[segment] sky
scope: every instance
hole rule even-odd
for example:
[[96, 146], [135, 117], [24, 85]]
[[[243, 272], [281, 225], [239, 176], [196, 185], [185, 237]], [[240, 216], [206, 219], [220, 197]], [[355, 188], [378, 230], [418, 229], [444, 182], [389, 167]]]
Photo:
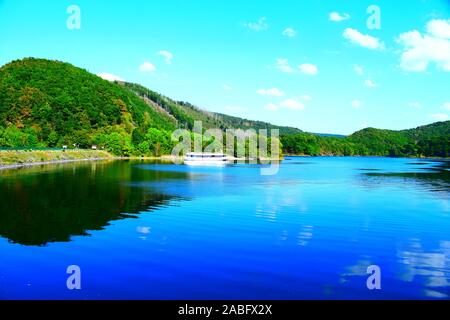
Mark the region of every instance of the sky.
[[114, 0], [0, 0], [0, 65], [26, 57], [35, 57], [65, 61], [108, 79], [118, 79], [138, 83], [174, 99], [192, 103], [203, 109], [281, 125], [293, 126], [309, 132], [348, 134], [366, 127], [389, 129], [404, 129], [450, 119], [450, 0], [314, 0], [190, 0]]

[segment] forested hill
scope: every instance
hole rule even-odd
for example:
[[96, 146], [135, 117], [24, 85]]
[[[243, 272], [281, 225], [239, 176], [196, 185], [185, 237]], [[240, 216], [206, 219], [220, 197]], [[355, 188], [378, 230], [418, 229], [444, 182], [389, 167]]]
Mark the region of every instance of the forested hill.
[[114, 133], [125, 136], [130, 135], [136, 128], [144, 131], [150, 127], [172, 130], [177, 126], [176, 120], [166, 113], [150, 107], [147, 103], [133, 93], [118, 84], [108, 82], [84, 70], [62, 62], [31, 58], [23, 60], [14, 61], [0, 68], [0, 125], [6, 133], [1, 144], [14, 147], [31, 146], [56, 146], [77, 144], [81, 146], [87, 146], [97, 137]]
[[19, 148], [60, 147], [64, 145], [86, 148], [94, 144], [104, 148], [117, 155], [157, 155], [171, 152], [173, 144], [170, 138], [172, 131], [176, 128], [192, 129], [195, 120], [202, 121], [204, 128], [219, 128], [223, 130], [228, 128], [279, 129], [282, 136], [283, 152], [293, 154], [318, 155], [380, 155], [403, 156], [449, 156], [449, 121], [409, 130], [397, 131], [381, 130], [369, 128], [355, 133], [348, 137], [338, 137], [305, 133], [296, 128], [282, 127], [259, 121], [254, 121], [206, 111], [185, 102], [178, 102], [137, 84], [108, 82], [93, 74], [67, 63], [42, 59], [29, 58], [8, 63], [0, 68], [0, 147]]
[[202, 121], [203, 128], [218, 128], [224, 130], [229, 128], [242, 129], [253, 129], [257, 131], [261, 129], [279, 129], [281, 134], [289, 134], [303, 132], [297, 128], [274, 125], [266, 122], [250, 120], [218, 113], [211, 112], [203, 110], [187, 102], [179, 101], [175, 101], [158, 93], [137, 84], [129, 83], [122, 83], [125, 87], [152, 104], [160, 107], [173, 116], [178, 122], [178, 126], [183, 128], [192, 129], [195, 121]]
[[397, 131], [368, 128], [355, 133], [349, 137], [349, 141], [363, 145], [372, 153], [380, 155], [403, 156], [411, 156], [418, 155], [446, 157], [450, 155], [450, 121], [445, 121], [419, 127], [412, 129]]
[[412, 129], [398, 131], [370, 128], [364, 129], [344, 138], [328, 136], [320, 136], [312, 134], [303, 133], [288, 135], [284, 135], [281, 140], [285, 152], [291, 154], [318, 155], [360, 155], [365, 156], [369, 155], [382, 156], [409, 156], [414, 157], [421, 156], [432, 157], [430, 156], [445, 157], [450, 157], [450, 121], [440, 122]]
[[123, 148], [130, 149], [135, 145], [142, 143], [149, 128], [153, 128], [157, 138], [160, 132], [166, 141], [169, 132], [176, 128], [192, 129], [195, 120], [203, 121], [203, 128], [255, 128], [278, 128], [283, 133], [302, 132], [294, 128], [279, 127], [267, 123], [242, 119], [205, 111], [183, 102], [177, 102], [136, 84], [108, 82], [93, 74], [67, 63], [42, 59], [28, 58], [9, 63], [0, 68], [0, 147], [54, 147], [64, 145], [86, 147], [92, 144], [104, 145], [110, 137]]

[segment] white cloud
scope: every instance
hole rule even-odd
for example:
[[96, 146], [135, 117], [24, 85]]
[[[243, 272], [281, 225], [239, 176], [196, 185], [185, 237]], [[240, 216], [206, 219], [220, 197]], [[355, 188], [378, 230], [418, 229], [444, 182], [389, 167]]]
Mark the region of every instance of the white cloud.
[[347, 28], [343, 33], [343, 37], [347, 39], [352, 43], [372, 50], [380, 50], [384, 49], [384, 45], [378, 38], [360, 33], [357, 29]]
[[434, 120], [437, 121], [447, 121], [449, 118], [450, 117], [446, 114], [441, 113], [438, 113], [434, 114], [430, 114], [429, 117]]
[[431, 35], [438, 38], [449, 39], [450, 39], [450, 19], [448, 20], [442, 20], [434, 19], [436, 20], [431, 20], [427, 25], [427, 32]]
[[293, 110], [304, 110], [305, 107], [304, 104], [296, 99], [286, 99], [278, 104], [270, 103], [266, 105], [265, 104], [265, 108], [272, 111], [276, 111], [281, 108]]
[[358, 109], [362, 107], [362, 102], [359, 100], [354, 100], [351, 102], [351, 106], [356, 109]]
[[353, 65], [353, 69], [355, 73], [359, 75], [363, 75], [364, 73], [364, 68], [362, 66], [358, 65]]
[[261, 17], [257, 22], [250, 22], [244, 23], [244, 27], [245, 26], [250, 29], [258, 32], [267, 30], [269, 27], [266, 21], [266, 19], [265, 17]]
[[289, 37], [291, 38], [296, 37], [296, 36], [298, 32], [294, 29], [291, 27], [289, 27], [285, 29], [282, 33], [282, 35], [287, 36], [285, 37]]
[[350, 19], [350, 15], [346, 13], [341, 14], [338, 12], [331, 12], [329, 15], [329, 20], [334, 22], [338, 22]]
[[450, 102], [445, 102], [442, 106], [443, 109], [450, 111]]
[[164, 50], [162, 50], [157, 53], [157, 54], [164, 57], [165, 63], [167, 64], [171, 64], [172, 62], [172, 58], [173, 60], [174, 56], [171, 52]]
[[430, 63], [434, 63], [439, 69], [450, 72], [450, 41], [449, 37], [450, 27], [450, 20], [432, 20], [426, 25], [427, 34], [422, 34], [416, 30], [411, 31], [400, 34], [396, 41], [403, 46], [403, 51], [401, 57], [400, 67], [405, 70], [416, 72], [426, 71]]
[[373, 80], [368, 79], [366, 81], [365, 79], [364, 85], [369, 88], [375, 88], [379, 86], [372, 81]]
[[318, 69], [316, 65], [310, 64], [306, 63], [308, 64], [303, 64], [298, 66], [299, 70], [303, 73], [309, 75], [315, 75], [318, 73]]
[[[275, 67], [282, 72], [287, 73], [295, 73], [296, 71], [289, 63], [288, 59], [282, 58], [277, 58], [277, 63]], [[298, 66], [298, 70], [302, 73], [309, 75], [316, 75], [318, 72], [318, 68], [317, 66], [313, 64], [306, 63]]]
[[233, 89], [230, 85], [226, 84], [223, 85], [223, 90], [227, 91], [231, 91]]
[[269, 96], [273, 96], [280, 97], [285, 95], [285, 93], [277, 88], [272, 88], [270, 89], [261, 89], [257, 90], [257, 93], [260, 95]]
[[99, 73], [96, 75], [103, 79], [112, 82], [117, 81], [121, 82], [125, 82], [125, 80], [120, 77], [110, 73]]
[[285, 73], [292, 73], [295, 71], [289, 64], [288, 59], [280, 58], [278, 60], [277, 58], [277, 63], [276, 68]]
[[139, 70], [141, 72], [152, 72], [156, 70], [156, 67], [150, 62], [147, 61], [140, 65]]
[[420, 109], [422, 108], [422, 104], [420, 102], [414, 101], [413, 102], [409, 102], [408, 105], [410, 107], [416, 109]]
[[279, 106], [278, 108], [278, 105], [271, 103], [268, 104], [264, 107], [269, 110], [274, 111], [278, 110]]
[[293, 99], [289, 99], [285, 100], [280, 103], [280, 107], [289, 108], [287, 109], [296, 110], [302, 110], [305, 108], [303, 103], [297, 100]]

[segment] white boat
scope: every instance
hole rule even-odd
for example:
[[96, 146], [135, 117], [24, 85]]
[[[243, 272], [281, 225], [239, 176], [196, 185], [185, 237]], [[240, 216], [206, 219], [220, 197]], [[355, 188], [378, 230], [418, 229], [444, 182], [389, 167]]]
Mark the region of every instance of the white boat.
[[194, 166], [223, 166], [227, 164], [229, 160], [228, 159], [227, 155], [220, 153], [197, 153], [193, 152], [191, 153], [187, 153], [185, 157], [184, 158], [184, 163], [185, 165]]

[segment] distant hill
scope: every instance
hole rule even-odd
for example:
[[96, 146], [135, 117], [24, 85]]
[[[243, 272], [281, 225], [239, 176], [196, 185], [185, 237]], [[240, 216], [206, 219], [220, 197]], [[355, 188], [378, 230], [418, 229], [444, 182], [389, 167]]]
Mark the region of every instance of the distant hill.
[[0, 68], [0, 147], [59, 147], [65, 145], [85, 148], [95, 144], [119, 155], [155, 155], [170, 153], [174, 143], [170, 138], [171, 132], [176, 128], [192, 129], [195, 121], [202, 121], [203, 128], [219, 128], [223, 130], [230, 128], [255, 129], [279, 129], [284, 152], [291, 154], [328, 155], [449, 156], [450, 121], [443, 122], [408, 130], [396, 131], [368, 128], [357, 132], [347, 137], [328, 134], [311, 134], [292, 127], [279, 126], [264, 122], [245, 119], [203, 110], [187, 102], [176, 101], [137, 84], [110, 82], [68, 63], [42, 59], [28, 58], [8, 63]]
[[375, 156], [410, 157], [427, 156], [450, 157], [450, 121], [446, 121], [433, 124], [412, 129], [398, 131], [367, 128], [357, 132], [347, 137], [302, 133], [287, 135], [283, 136], [281, 140], [285, 152], [289, 154], [312, 155], [316, 156], [325, 155], [351, 156], [356, 155], [366, 156], [371, 155]]
[[311, 133], [311, 134], [324, 137], [329, 137], [340, 138], [344, 138], [348, 136], [344, 135], [337, 134], [321, 133]]
[[362, 145], [372, 154], [379, 155], [404, 156], [424, 155], [427, 156], [440, 156], [445, 157], [449, 155], [450, 149], [450, 121], [445, 121], [419, 127], [412, 129], [398, 131], [377, 129], [373, 128], [368, 128], [354, 133], [347, 139], [351, 142]]
[[401, 133], [405, 134], [409, 138], [418, 141], [426, 139], [430, 139], [438, 137], [446, 137], [450, 136], [450, 121], [446, 121], [442, 122], [438, 122], [428, 125], [418, 127], [414, 129], [402, 130]]
[[365, 139], [372, 138], [376, 140], [384, 139], [388, 142], [396, 142], [405, 143], [413, 140], [417, 142], [418, 141], [431, 138], [441, 137], [445, 137], [450, 135], [450, 121], [444, 121], [422, 126], [412, 129], [401, 130], [399, 131], [381, 129], [369, 128], [364, 129], [354, 133], [349, 137], [356, 141], [359, 139]]
[[393, 146], [404, 145], [408, 143], [409, 139], [405, 134], [399, 131], [385, 130], [378, 129], [372, 128], [367, 128], [360, 131], [356, 132], [348, 137], [348, 140], [353, 143], [365, 146], [372, 154], [377, 155], [388, 155]]

